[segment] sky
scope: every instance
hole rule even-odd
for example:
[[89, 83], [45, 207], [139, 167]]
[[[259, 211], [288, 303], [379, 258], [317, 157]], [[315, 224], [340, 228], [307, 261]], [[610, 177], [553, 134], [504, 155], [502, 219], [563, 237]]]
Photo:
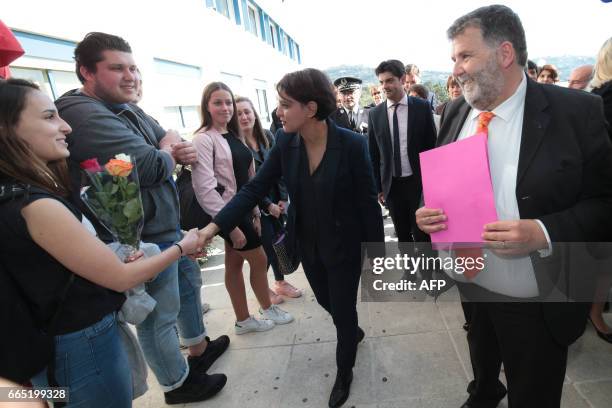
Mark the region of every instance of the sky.
[[[450, 71], [452, 67], [450, 59], [450, 44], [446, 37], [446, 30], [456, 18], [476, 8], [493, 2], [468, 0], [284, 0], [283, 18], [290, 34], [300, 43], [304, 65], [323, 69], [343, 64], [361, 64], [373, 67], [383, 60], [392, 58], [399, 59], [405, 63], [416, 63], [423, 70]], [[529, 56], [537, 60], [543, 57], [568, 55], [585, 56], [595, 56], [604, 41], [612, 35], [612, 3], [604, 3], [600, 0], [500, 0], [500, 3], [512, 8], [521, 18], [526, 33]]]

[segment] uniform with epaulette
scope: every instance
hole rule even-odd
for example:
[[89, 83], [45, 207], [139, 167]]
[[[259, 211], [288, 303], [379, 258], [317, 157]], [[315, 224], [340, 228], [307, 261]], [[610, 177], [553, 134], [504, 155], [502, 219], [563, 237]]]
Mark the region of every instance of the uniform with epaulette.
[[333, 82], [337, 89], [342, 95], [342, 105], [328, 117], [335, 122], [338, 126], [343, 127], [358, 133], [367, 134], [368, 118], [368, 110], [359, 106], [359, 101], [361, 94], [361, 88], [362, 80], [351, 77], [340, 77]]

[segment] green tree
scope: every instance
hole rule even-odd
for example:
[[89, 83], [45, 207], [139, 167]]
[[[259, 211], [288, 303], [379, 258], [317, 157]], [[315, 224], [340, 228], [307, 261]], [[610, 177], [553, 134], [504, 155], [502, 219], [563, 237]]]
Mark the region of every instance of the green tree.
[[424, 83], [424, 84], [430, 92], [434, 92], [434, 94], [435, 94], [439, 104], [444, 103], [444, 102], [448, 101], [449, 97], [445, 88], [445, 84], [438, 82], [428, 81]]

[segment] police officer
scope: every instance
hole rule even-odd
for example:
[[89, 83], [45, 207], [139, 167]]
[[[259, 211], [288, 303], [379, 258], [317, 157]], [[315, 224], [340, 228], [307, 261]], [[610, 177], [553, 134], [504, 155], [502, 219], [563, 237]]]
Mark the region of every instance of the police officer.
[[355, 132], [364, 134], [367, 133], [367, 122], [368, 124], [367, 109], [359, 107], [359, 102], [361, 94], [361, 88], [362, 80], [354, 77], [342, 77], [335, 80], [334, 84], [341, 96], [342, 105], [334, 112], [329, 116], [337, 125], [351, 130]]

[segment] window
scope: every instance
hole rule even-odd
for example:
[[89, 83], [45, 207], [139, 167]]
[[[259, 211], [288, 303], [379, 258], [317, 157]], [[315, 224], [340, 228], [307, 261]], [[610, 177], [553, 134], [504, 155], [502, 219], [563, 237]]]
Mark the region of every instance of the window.
[[285, 34], [283, 34], [283, 45], [282, 47], [284, 56], [285, 55], [289, 55], [289, 39], [287, 35]]
[[261, 119], [266, 122], [270, 123], [271, 121], [268, 103], [267, 97], [267, 93], [265, 89], [256, 89], [257, 94], [258, 110]]
[[275, 49], [279, 47], [278, 35], [277, 30], [277, 26], [275, 23], [271, 22], [269, 24], [269, 31], [272, 44], [272, 45]]
[[231, 14], [231, 5], [229, 1], [227, 0], [215, 0], [215, 2], [214, 9], [219, 13], [223, 15], [229, 19]]
[[164, 107], [162, 119], [162, 123], [166, 129], [196, 129], [200, 124], [200, 120], [197, 106], [167, 106], [169, 107]]
[[259, 21], [258, 10], [251, 4], [250, 3], [247, 7], [248, 11], [248, 20], [249, 22], [248, 27], [248, 31], [249, 31], [256, 36], [259, 37], [258, 33], [260, 32], [259, 27]]
[[75, 73], [72, 72], [49, 70], [48, 74], [50, 78], [55, 97], [58, 98], [65, 93], [73, 89], [79, 88], [82, 86]]
[[69, 90], [80, 88], [81, 84], [74, 72], [51, 70], [14, 67], [10, 67], [11, 75], [16, 78], [20, 78], [29, 80], [35, 83], [52, 99], [57, 99]]
[[221, 72], [221, 81], [225, 83], [231, 90], [235, 97], [237, 95], [243, 94], [242, 83], [242, 78], [241, 76], [229, 73]]
[[202, 72], [201, 67], [158, 58], [153, 58], [155, 74], [151, 79], [145, 77], [143, 83], [145, 99], [149, 93], [148, 84], [152, 85], [150, 92], [156, 100], [163, 101], [165, 106], [159, 121], [164, 128], [182, 130], [180, 129], [194, 130], [199, 126], [200, 120], [197, 105], [201, 99], [202, 79]]

